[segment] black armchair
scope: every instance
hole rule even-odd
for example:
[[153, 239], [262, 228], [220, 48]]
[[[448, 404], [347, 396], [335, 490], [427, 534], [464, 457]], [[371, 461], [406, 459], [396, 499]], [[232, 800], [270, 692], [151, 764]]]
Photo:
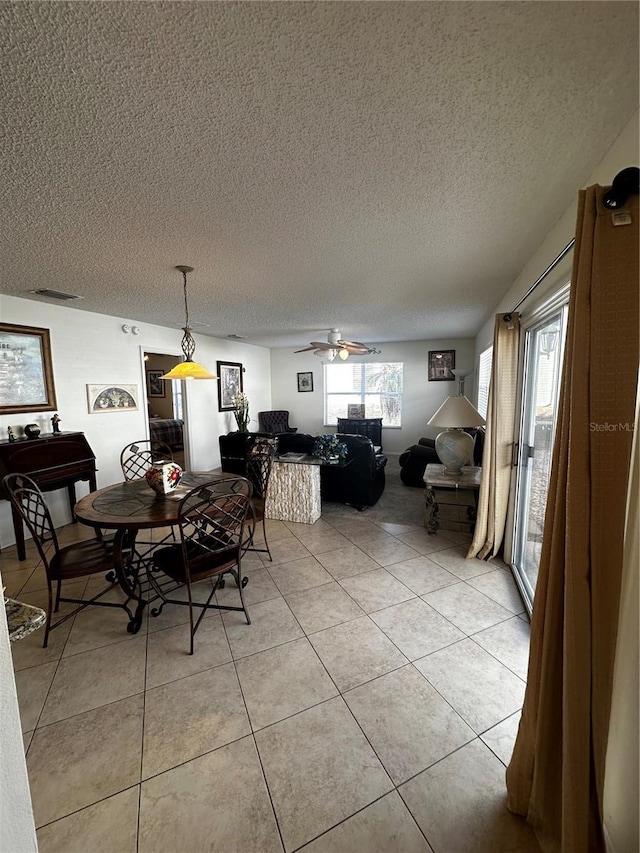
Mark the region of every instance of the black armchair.
[[361, 510], [366, 506], [372, 506], [377, 502], [385, 487], [385, 469], [387, 462], [387, 457], [381, 454], [376, 454], [370, 438], [359, 435], [338, 435], [339, 440], [347, 445], [347, 455], [344, 466], [322, 465], [321, 470], [321, 489], [323, 501], [334, 501], [351, 505]]
[[259, 431], [270, 434], [276, 434], [292, 432], [296, 432], [297, 428], [290, 427], [288, 421], [289, 415], [289, 411], [285, 410], [274, 410], [272, 411], [258, 412], [259, 424]]

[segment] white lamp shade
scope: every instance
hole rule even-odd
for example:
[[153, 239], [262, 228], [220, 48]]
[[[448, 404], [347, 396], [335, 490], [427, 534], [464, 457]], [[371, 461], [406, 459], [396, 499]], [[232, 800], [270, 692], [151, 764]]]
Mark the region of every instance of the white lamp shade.
[[470, 428], [483, 426], [487, 423], [485, 420], [465, 396], [449, 396], [439, 408], [428, 422], [428, 425], [445, 428]]

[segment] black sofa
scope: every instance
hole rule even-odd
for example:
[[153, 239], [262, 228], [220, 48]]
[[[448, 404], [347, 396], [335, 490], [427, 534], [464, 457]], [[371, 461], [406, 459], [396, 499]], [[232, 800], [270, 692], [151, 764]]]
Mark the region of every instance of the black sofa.
[[[412, 446], [399, 456], [399, 463], [401, 467], [400, 476], [403, 483], [408, 486], [424, 488], [424, 472], [428, 464], [442, 464], [435, 450], [435, 440], [422, 437], [417, 444]], [[479, 467], [482, 463], [482, 459], [485, 434], [483, 428], [475, 431], [474, 441], [473, 464]]]
[[[385, 469], [388, 458], [381, 454], [375, 454], [372, 442], [367, 436], [338, 434], [339, 439], [347, 445], [347, 455], [344, 465], [325, 465], [321, 467], [321, 495], [323, 500], [339, 502], [351, 505], [360, 510], [377, 502], [385, 487]], [[247, 433], [233, 432], [219, 437], [222, 471], [244, 475], [246, 471], [246, 456], [253, 444], [262, 437], [274, 438], [263, 433]], [[297, 452], [311, 454], [316, 436], [302, 433], [285, 433], [278, 435], [279, 442], [278, 453]]]

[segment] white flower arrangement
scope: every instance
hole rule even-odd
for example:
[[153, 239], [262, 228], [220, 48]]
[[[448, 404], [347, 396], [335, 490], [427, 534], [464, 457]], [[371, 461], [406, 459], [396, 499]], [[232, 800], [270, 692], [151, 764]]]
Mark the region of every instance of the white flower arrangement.
[[247, 395], [241, 392], [239, 392], [234, 395], [233, 401], [234, 405], [234, 415], [238, 427], [238, 431], [243, 432], [248, 432], [249, 414], [249, 403]]

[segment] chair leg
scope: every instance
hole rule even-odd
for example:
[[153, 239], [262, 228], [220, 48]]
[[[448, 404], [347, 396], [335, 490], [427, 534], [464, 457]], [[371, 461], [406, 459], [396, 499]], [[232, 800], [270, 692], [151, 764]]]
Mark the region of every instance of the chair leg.
[[55, 603], [54, 612], [58, 612], [59, 611], [59, 607], [61, 592], [61, 579], [58, 579], [57, 584], [56, 598]]
[[244, 601], [243, 590], [241, 565], [239, 559], [238, 564], [238, 580], [239, 578], [238, 588], [240, 596], [241, 605], [245, 615], [247, 622], [247, 624], [251, 624], [251, 620]]
[[46, 621], [45, 628], [45, 632], [43, 644], [43, 648], [47, 648], [52, 616], [53, 602], [51, 583], [48, 578], [48, 601]]
[[189, 606], [190, 628], [190, 655], [194, 655], [194, 633], [195, 635], [193, 620], [193, 607], [192, 600], [191, 585], [190, 581], [187, 581], [187, 585]]
[[273, 562], [269, 546], [267, 539], [266, 528], [266, 520], [263, 515], [262, 522], [263, 532], [263, 536], [265, 544], [265, 548], [271, 562]]

